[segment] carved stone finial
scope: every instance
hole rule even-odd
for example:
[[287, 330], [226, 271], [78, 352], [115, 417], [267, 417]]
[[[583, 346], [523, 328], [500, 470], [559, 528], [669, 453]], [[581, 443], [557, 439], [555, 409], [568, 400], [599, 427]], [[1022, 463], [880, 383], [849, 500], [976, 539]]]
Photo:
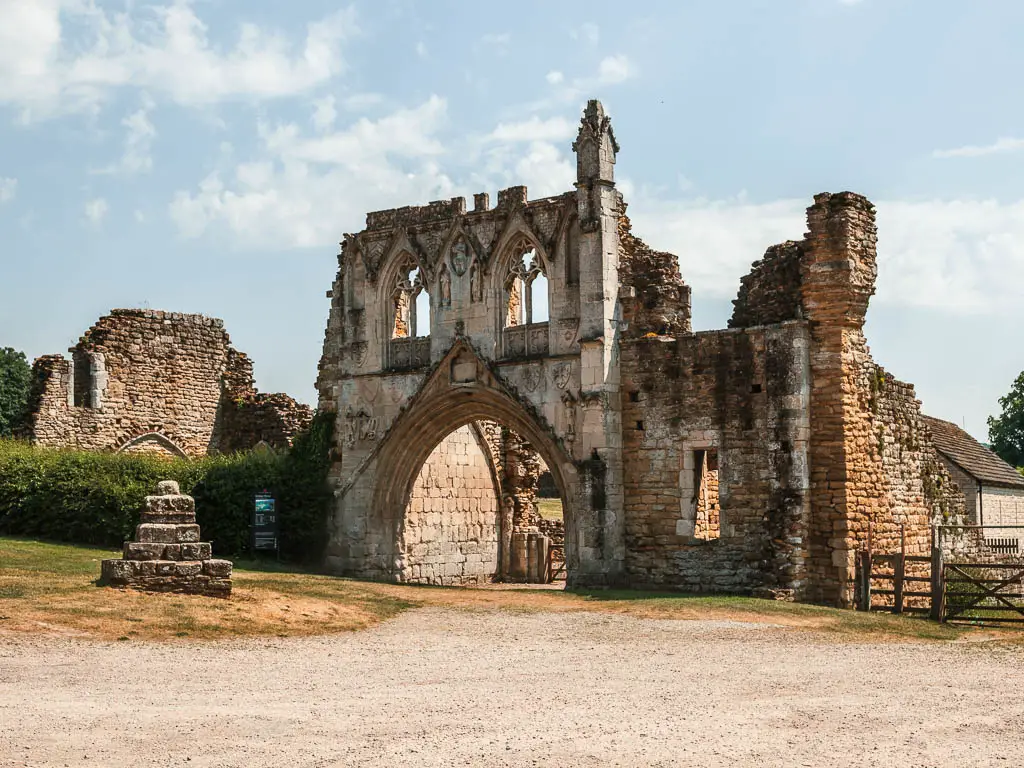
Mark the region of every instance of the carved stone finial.
[[582, 117], [577, 138], [572, 147], [577, 156], [577, 183], [587, 184], [598, 180], [612, 183], [614, 179], [614, 166], [619, 147], [611, 127], [611, 122], [599, 100], [589, 100]]

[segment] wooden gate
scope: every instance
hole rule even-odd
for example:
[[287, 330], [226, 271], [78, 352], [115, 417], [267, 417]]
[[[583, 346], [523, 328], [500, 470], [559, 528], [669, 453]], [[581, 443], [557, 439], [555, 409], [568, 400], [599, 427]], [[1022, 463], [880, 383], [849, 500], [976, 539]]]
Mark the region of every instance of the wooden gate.
[[[901, 534], [901, 551], [894, 553], [876, 553], [872, 551], [870, 531], [866, 549], [857, 552], [856, 585], [856, 605], [859, 610], [927, 615], [938, 621], [967, 622], [978, 624], [1024, 624], [1024, 561], [1019, 552], [1021, 536], [1006, 535], [1024, 530], [1021, 526], [939, 526], [935, 528], [931, 557], [906, 555], [905, 539]], [[967, 548], [947, 552], [945, 529], [955, 529], [961, 534], [968, 532]], [[988, 538], [985, 534], [988, 529], [999, 529], [1004, 535], [999, 538]]]
[[858, 552], [857, 587], [857, 607], [861, 610], [881, 610], [899, 614], [909, 613], [914, 614], [933, 615], [934, 573], [932, 565], [933, 556], [911, 556], [903, 553], [875, 554], [868, 550]]
[[946, 563], [942, 570], [943, 589], [939, 613], [941, 621], [984, 623], [1024, 623], [1024, 564], [962, 563]]

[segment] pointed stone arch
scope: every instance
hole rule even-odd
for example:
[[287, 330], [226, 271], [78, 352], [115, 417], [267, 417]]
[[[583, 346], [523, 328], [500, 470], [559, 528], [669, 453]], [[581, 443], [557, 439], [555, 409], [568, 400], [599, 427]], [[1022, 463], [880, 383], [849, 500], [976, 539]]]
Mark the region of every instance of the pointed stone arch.
[[188, 454], [170, 438], [158, 431], [146, 431], [127, 440], [116, 449], [114, 453], [156, 453], [181, 458], [187, 458]]
[[586, 529], [587, 512], [580, 508], [587, 494], [582, 494], [577, 466], [552, 429], [539, 414], [531, 411], [489, 368], [466, 341], [455, 343], [445, 359], [389, 430], [368, 469], [375, 476], [381, 467], [387, 469], [372, 479], [372, 509], [375, 517], [370, 522], [383, 545], [382, 560], [389, 564], [390, 575], [397, 576], [403, 567], [400, 543], [403, 539], [407, 504], [420, 469], [436, 446], [449, 435], [464, 426], [483, 421], [493, 421], [514, 430], [530, 443], [548, 466], [560, 492], [565, 518], [565, 552], [569, 583], [576, 577], [580, 562], [580, 532]]

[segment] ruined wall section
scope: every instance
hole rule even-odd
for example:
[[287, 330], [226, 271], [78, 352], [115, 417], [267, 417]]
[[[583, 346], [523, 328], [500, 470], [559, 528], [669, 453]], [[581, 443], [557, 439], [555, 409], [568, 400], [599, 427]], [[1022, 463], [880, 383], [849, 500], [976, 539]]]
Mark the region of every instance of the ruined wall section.
[[964, 513], [964, 497], [940, 462], [923, 424], [913, 388], [894, 379], [872, 361], [863, 332], [865, 313], [877, 279], [875, 208], [862, 196], [845, 192], [817, 195], [807, 214], [809, 231], [802, 249], [801, 276], [802, 303], [813, 335], [811, 362], [814, 387], [811, 409], [812, 438], [811, 451], [812, 514], [809, 539], [811, 588], [809, 599], [841, 605], [852, 605], [856, 549], [866, 546], [870, 530], [876, 551], [896, 551], [902, 524], [909, 552], [924, 554], [930, 545], [932, 519], [961, 519]]
[[763, 258], [752, 265], [751, 272], [742, 278], [737, 298], [733, 302], [734, 310], [727, 327], [738, 328], [772, 324], [803, 318], [801, 283], [801, 261], [807, 246], [805, 242], [788, 241], [768, 248]]
[[[808, 464], [809, 333], [805, 323], [794, 322], [774, 327], [749, 330], [703, 332], [674, 339], [656, 338], [629, 341], [622, 346], [622, 399], [626, 500], [627, 575], [632, 586], [663, 585], [699, 592], [744, 592], [766, 587], [797, 595], [806, 587], [803, 545], [809, 511]], [[717, 538], [698, 525], [700, 499], [694, 483], [696, 460], [710, 448], [718, 451], [719, 521]]]
[[408, 505], [400, 548], [401, 558], [400, 581], [446, 585], [482, 584], [490, 581], [499, 569], [499, 501], [492, 468], [473, 425], [466, 425], [449, 434], [434, 450], [423, 465], [415, 481]]
[[36, 359], [32, 367], [27, 419], [20, 436], [33, 440], [43, 445], [59, 446], [75, 444], [74, 423], [68, 414], [72, 406], [73, 369], [72, 362], [59, 355], [47, 355]]
[[632, 288], [634, 295], [622, 299], [624, 319], [628, 328], [625, 334], [630, 337], [641, 337], [648, 334], [672, 335], [691, 332], [691, 290], [682, 280], [678, 259], [674, 254], [654, 250], [632, 233], [630, 220], [625, 212], [627, 206], [623, 201], [618, 221], [619, 235], [619, 279], [621, 284]]
[[103, 317], [81, 337], [68, 362], [58, 356], [41, 357], [34, 365], [33, 409], [30, 418], [29, 437], [40, 445], [67, 446], [90, 450], [112, 450], [197, 456], [216, 450], [250, 448], [262, 439], [275, 446], [286, 446], [297, 429], [309, 423], [311, 411], [284, 395], [258, 395], [253, 387], [251, 360], [234, 350], [221, 320], [203, 316], [150, 310], [118, 309]]
[[[852, 477], [861, 481], [862, 495], [853, 497], [850, 529], [857, 547], [865, 542], [866, 535], [865, 524], [870, 525], [873, 550], [881, 552], [895, 552], [901, 548], [901, 536], [905, 536], [908, 555], [927, 555], [931, 551], [931, 523], [958, 524], [966, 520], [965, 495], [949, 473], [930, 439], [913, 386], [898, 380], [870, 360], [865, 346], [856, 388], [858, 394], [857, 415], [861, 424], [856, 428], [859, 438], [848, 460]], [[864, 440], [868, 433], [874, 439]]]

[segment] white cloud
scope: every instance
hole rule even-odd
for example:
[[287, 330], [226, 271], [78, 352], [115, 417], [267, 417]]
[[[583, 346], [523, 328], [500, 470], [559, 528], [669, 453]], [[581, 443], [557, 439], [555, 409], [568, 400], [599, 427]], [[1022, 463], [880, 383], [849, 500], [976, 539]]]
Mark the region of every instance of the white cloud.
[[1013, 152], [1024, 149], [1024, 139], [1003, 137], [988, 145], [979, 146], [971, 145], [950, 149], [933, 151], [932, 156], [936, 158], [969, 157], [976, 157], [994, 154]]
[[594, 98], [598, 90], [620, 84], [636, 76], [638, 70], [626, 54], [618, 54], [605, 57], [600, 61], [596, 74], [588, 76], [576, 77], [566, 84], [563, 72], [549, 72], [545, 79], [552, 87], [549, 96], [522, 106], [519, 112], [535, 112], [556, 108], [561, 109], [569, 104], [578, 103], [587, 98]]
[[611, 56], [604, 58], [599, 64], [598, 84], [603, 85], [621, 83], [633, 76], [634, 72], [633, 67], [627, 56], [620, 54], [619, 55]]
[[572, 137], [577, 132], [577, 125], [560, 116], [544, 120], [532, 115], [528, 120], [514, 123], [501, 123], [488, 135], [488, 139], [492, 141], [514, 142], [533, 141], [553, 141], [566, 139]]
[[90, 0], [0, 0], [0, 103], [16, 106], [25, 122], [63, 112], [98, 110], [113, 89], [127, 86], [143, 89], [185, 105], [204, 105], [235, 97], [280, 97], [304, 92], [338, 75], [344, 67], [339, 44], [355, 31], [354, 12], [345, 9], [308, 25], [304, 41], [298, 46], [281, 35], [252, 24], [242, 24], [233, 47], [226, 49], [210, 41], [206, 24], [194, 12], [191, 0], [175, 0], [166, 5], [136, 7], [132, 3], [124, 13], [107, 12]]
[[102, 222], [108, 212], [109, 208], [107, 201], [103, 198], [99, 197], [87, 201], [84, 207], [86, 217], [92, 225], [99, 226]]
[[198, 237], [215, 225], [223, 226], [249, 246], [322, 246], [339, 241], [343, 227], [359, 227], [366, 211], [452, 196], [453, 184], [434, 159], [445, 150], [435, 135], [446, 122], [446, 101], [435, 96], [415, 108], [398, 110], [377, 120], [361, 119], [344, 129], [314, 137], [304, 136], [296, 125], [259, 126], [263, 156], [238, 165], [227, 180], [217, 172], [202, 180], [195, 191], [179, 191], [169, 205], [170, 216], [185, 237]]
[[418, 41], [415, 47], [415, 51], [417, 55], [421, 58], [427, 58], [428, 52], [426, 45], [423, 41]]
[[2, 204], [13, 200], [16, 194], [18, 182], [16, 178], [6, 177], [0, 177], [0, 204]]
[[332, 127], [337, 117], [337, 113], [336, 104], [334, 96], [329, 95], [313, 102], [314, 111], [312, 117], [312, 122], [315, 129], [319, 132], [323, 132]]
[[383, 95], [376, 93], [357, 93], [344, 98], [342, 104], [346, 110], [356, 112], [364, 111], [368, 108], [382, 104], [385, 101]]
[[[879, 270], [877, 302], [893, 305], [935, 308], [959, 314], [1009, 313], [1019, 306], [1019, 286], [1024, 284], [1024, 202], [936, 201], [880, 201], [876, 203], [879, 234]], [[632, 202], [629, 212], [636, 233], [653, 247], [678, 254], [683, 275], [698, 293], [725, 299], [735, 296], [740, 279], [770, 244], [803, 237], [805, 230], [805, 209], [811, 200], [782, 200], [754, 205], [743, 200], [662, 200], [642, 195]]]
[[151, 152], [152, 143], [157, 133], [155, 127], [149, 117], [149, 112], [154, 106], [150, 99], [146, 98], [141, 108], [125, 117], [120, 123], [126, 130], [122, 156], [116, 164], [99, 169], [94, 173], [131, 175], [151, 171], [153, 163]]

